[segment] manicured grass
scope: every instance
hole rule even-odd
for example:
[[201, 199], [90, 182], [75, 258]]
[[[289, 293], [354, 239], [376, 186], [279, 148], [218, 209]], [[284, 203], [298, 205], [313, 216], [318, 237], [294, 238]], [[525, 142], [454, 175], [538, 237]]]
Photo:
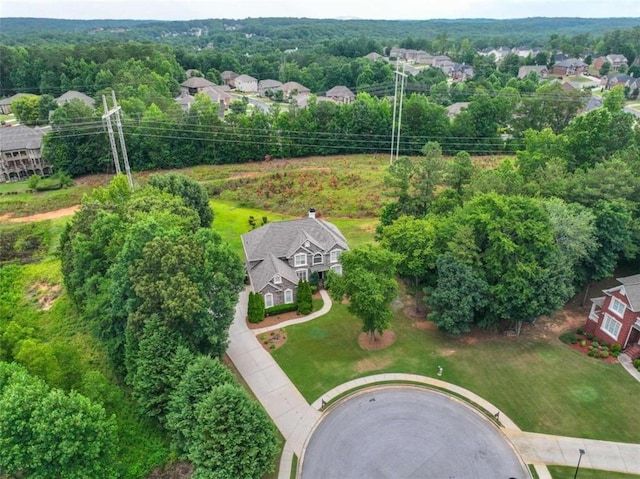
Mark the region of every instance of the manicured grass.
[[28, 188], [28, 181], [21, 181], [19, 182], [14, 182], [0, 183], [0, 194], [13, 193], [13, 192], [24, 193]]
[[484, 335], [452, 338], [436, 331], [416, 328], [408, 318], [397, 311], [393, 326], [397, 339], [393, 345], [381, 351], [365, 351], [358, 346], [357, 339], [361, 326], [360, 321], [350, 315], [344, 305], [335, 303], [329, 314], [311, 322], [287, 328], [288, 340], [286, 345], [274, 352], [274, 357], [308, 401], [314, 401], [323, 393], [340, 384], [359, 377], [386, 372], [412, 373], [435, 377], [438, 365], [444, 368], [443, 380], [465, 387], [486, 399], [502, 410], [525, 431], [627, 442], [640, 442], [640, 433], [637, 429], [628, 427], [628, 418], [640, 415], [640, 403], [629, 398], [640, 396], [640, 385], [618, 365], [600, 362], [571, 350], [555, 338], [548, 340]]
[[[261, 226], [263, 217], [267, 217], [268, 222], [287, 220], [294, 217], [258, 209], [237, 207], [235, 203], [217, 200], [212, 200], [210, 203], [215, 213], [215, 217], [212, 227], [224, 240], [230, 244], [234, 252], [243, 258], [244, 256], [240, 235], [250, 231], [249, 217], [253, 215], [257, 226]], [[337, 226], [345, 236], [350, 247], [354, 248], [373, 241], [373, 233], [378, 220], [368, 219], [334, 218], [325, 218]], [[305, 217], [306, 211], [296, 217]]]
[[[579, 468], [578, 475], [578, 479], [636, 479], [640, 478], [640, 475], [605, 471], [590, 469]], [[555, 466], [548, 466], [548, 469], [553, 479], [574, 479], [575, 467]]]

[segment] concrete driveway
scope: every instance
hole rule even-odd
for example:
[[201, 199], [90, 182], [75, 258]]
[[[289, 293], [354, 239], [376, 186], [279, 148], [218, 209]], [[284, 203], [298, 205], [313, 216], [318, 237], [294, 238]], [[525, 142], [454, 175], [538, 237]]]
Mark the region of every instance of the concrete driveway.
[[311, 436], [302, 459], [302, 479], [399, 478], [452, 478], [461, 479], [484, 478], [531, 478], [529, 471], [502, 432], [488, 419], [464, 403], [444, 394], [413, 387], [388, 386], [362, 392], [335, 406], [327, 412]]

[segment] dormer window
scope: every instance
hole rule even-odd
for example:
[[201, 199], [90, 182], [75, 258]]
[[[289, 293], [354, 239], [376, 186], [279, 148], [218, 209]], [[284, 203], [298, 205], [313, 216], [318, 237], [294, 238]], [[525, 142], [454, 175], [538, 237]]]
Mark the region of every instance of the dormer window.
[[280, 275], [279, 274], [275, 274], [273, 278], [273, 283], [276, 284], [280, 284], [282, 283], [282, 279]]
[[299, 253], [301, 254], [296, 254], [294, 258], [294, 265], [297, 267], [302, 266], [306, 266], [307, 264], [307, 255], [304, 253]]

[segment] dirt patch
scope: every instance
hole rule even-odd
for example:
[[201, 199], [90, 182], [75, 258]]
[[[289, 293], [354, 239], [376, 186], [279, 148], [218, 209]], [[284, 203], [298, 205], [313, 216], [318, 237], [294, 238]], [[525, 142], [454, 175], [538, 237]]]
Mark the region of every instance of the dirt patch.
[[381, 350], [386, 348], [393, 344], [396, 340], [396, 336], [394, 332], [390, 330], [385, 330], [382, 335], [375, 333], [374, 337], [374, 341], [371, 341], [371, 337], [370, 333], [366, 332], [361, 333], [358, 338], [358, 343], [361, 348], [367, 350]]
[[29, 297], [34, 298], [37, 302], [41, 310], [48, 310], [50, 309], [60, 293], [60, 284], [51, 284], [40, 281], [35, 283], [29, 288], [28, 293]]
[[391, 364], [392, 360], [391, 358], [379, 358], [375, 357], [373, 358], [369, 358], [358, 361], [355, 365], [355, 370], [359, 373], [363, 373], [385, 369]]
[[275, 351], [277, 349], [286, 344], [287, 336], [283, 329], [276, 330], [265, 333], [258, 335], [258, 339], [265, 350], [269, 352]]
[[169, 464], [161, 468], [156, 467], [146, 479], [186, 479], [191, 477], [194, 469], [192, 465], [185, 461]]
[[72, 207], [63, 208], [58, 210], [22, 217], [13, 217], [9, 214], [7, 214], [0, 216], [0, 221], [6, 221], [10, 223], [27, 223], [48, 220], [73, 215], [80, 207], [80, 205], [70, 206]]
[[411, 326], [417, 329], [431, 331], [435, 331], [438, 329], [436, 324], [434, 322], [423, 319], [421, 320], [413, 321]]

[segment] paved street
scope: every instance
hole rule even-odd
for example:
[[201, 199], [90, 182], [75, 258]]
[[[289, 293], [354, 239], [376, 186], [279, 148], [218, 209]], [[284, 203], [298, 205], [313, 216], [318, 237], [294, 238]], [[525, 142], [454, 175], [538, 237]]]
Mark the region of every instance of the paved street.
[[305, 452], [301, 479], [342, 478], [454, 478], [458, 479], [489, 478], [530, 478], [528, 467], [523, 464], [505, 436], [497, 426], [461, 401], [438, 392], [407, 386], [394, 386], [369, 390], [359, 394], [329, 410], [313, 434]]

